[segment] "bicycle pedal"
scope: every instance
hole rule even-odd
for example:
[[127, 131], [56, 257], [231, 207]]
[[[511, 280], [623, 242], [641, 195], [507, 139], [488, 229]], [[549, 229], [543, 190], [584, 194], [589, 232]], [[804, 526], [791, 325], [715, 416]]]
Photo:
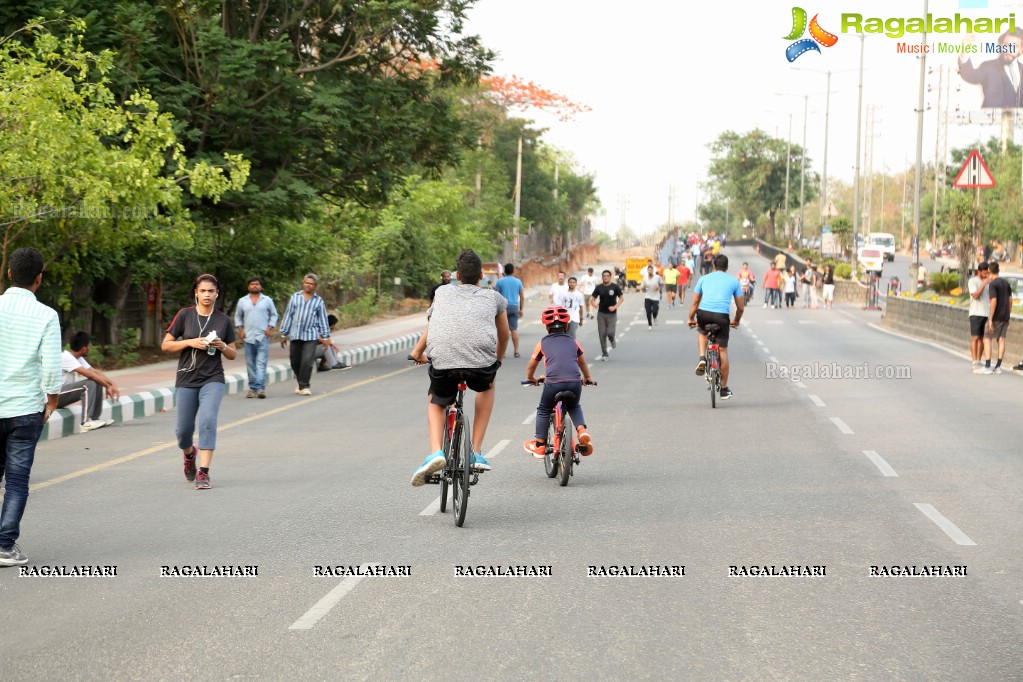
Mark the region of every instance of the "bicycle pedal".
[[440, 484], [441, 480], [441, 476], [434, 474], [429, 475], [424, 481], [425, 484]]

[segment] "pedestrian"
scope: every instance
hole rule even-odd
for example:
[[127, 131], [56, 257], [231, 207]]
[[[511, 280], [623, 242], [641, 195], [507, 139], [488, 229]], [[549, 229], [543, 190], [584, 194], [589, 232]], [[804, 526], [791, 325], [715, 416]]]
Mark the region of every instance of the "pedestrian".
[[669, 261], [669, 267], [665, 269], [663, 275], [670, 308], [674, 308], [678, 287], [678, 280], [680, 273], [673, 261]]
[[294, 394], [306, 396], [312, 395], [310, 384], [314, 364], [317, 343], [328, 346], [332, 343], [324, 300], [316, 293], [319, 277], [310, 272], [303, 278], [303, 289], [293, 294], [288, 303], [280, 330], [282, 348], [287, 346], [290, 338], [290, 363], [298, 384]]
[[677, 281], [678, 289], [678, 302], [679, 306], [684, 305], [688, 286], [693, 273], [692, 259], [686, 254], [679, 268], [679, 276]]
[[114, 382], [101, 371], [91, 366], [85, 358], [91, 347], [91, 337], [87, 332], [79, 331], [72, 336], [69, 344], [70, 350], [64, 350], [61, 356], [62, 383], [57, 408], [64, 408], [81, 400], [82, 408], [80, 431], [86, 432], [112, 424], [113, 420], [105, 421], [101, 419], [105, 391], [113, 400], [119, 399], [119, 392]]
[[418, 364], [430, 363], [427, 416], [430, 453], [414, 473], [410, 484], [420, 486], [447, 464], [442, 444], [446, 408], [455, 402], [458, 384], [463, 378], [468, 388], [476, 392], [473, 420], [471, 465], [475, 472], [489, 471], [491, 466], [482, 454], [482, 446], [495, 402], [495, 379], [510, 336], [506, 312], [507, 300], [495, 291], [478, 287], [482, 272], [481, 258], [469, 248], [457, 258], [457, 272], [461, 286], [439, 290], [429, 313], [428, 327], [409, 356]]
[[829, 263], [824, 265], [824, 269], [820, 279], [822, 287], [822, 297], [826, 309], [831, 309], [833, 304], [835, 288], [834, 270], [832, 265]]
[[236, 305], [235, 324], [238, 329], [238, 339], [244, 342], [248, 387], [246, 398], [266, 399], [266, 370], [269, 356], [270, 336], [278, 321], [278, 313], [272, 299], [262, 292], [264, 284], [261, 277], [253, 276], [247, 280], [248, 294], [240, 298]]
[[33, 248], [19, 248], [10, 255], [7, 276], [12, 285], [0, 297], [0, 476], [4, 479], [5, 489], [0, 518], [0, 566], [25, 565], [29, 560], [16, 543], [20, 535], [20, 523], [26, 508], [29, 491], [29, 481], [37, 443], [45, 423], [57, 407], [61, 382], [61, 338], [57, 312], [37, 301], [35, 293], [41, 285], [44, 263], [42, 253]]
[[968, 280], [968, 290], [970, 295], [969, 314], [970, 333], [971, 337], [970, 346], [973, 374], [984, 374], [982, 364], [985, 346], [984, 342], [985, 330], [990, 310], [989, 296], [987, 290], [990, 272], [988, 262], [980, 262], [977, 267], [975, 275]]
[[428, 293], [428, 298], [431, 304], [432, 304], [435, 298], [436, 290], [440, 287], [451, 283], [452, 273], [447, 270], [443, 270], [440, 276], [441, 281], [431, 287]]
[[557, 276], [557, 281], [551, 285], [549, 292], [549, 303], [553, 304], [556, 296], [568, 290], [568, 287], [566, 281], [566, 273], [563, 271], [558, 271]]
[[659, 310], [659, 302], [664, 284], [664, 280], [655, 270], [653, 265], [648, 265], [646, 272], [643, 276], [641, 286], [645, 295], [644, 299], [644, 303], [648, 326], [648, 330], [652, 330], [657, 323], [657, 318]]
[[[1000, 266], [997, 260], [989, 263], [989, 271], [990, 275], [988, 283], [989, 301], [989, 317], [985, 332], [984, 347], [986, 362], [984, 374], [1002, 374], [1001, 366], [1003, 359], [1005, 347], [1005, 339], [1011, 315], [1012, 301], [1011, 287], [1007, 281], [999, 276]], [[997, 340], [998, 354], [997, 361], [993, 369], [991, 365], [992, 345]]]
[[800, 279], [803, 289], [803, 308], [810, 308], [813, 288], [813, 260], [808, 258], [805, 262], [805, 266]]
[[813, 288], [811, 291], [811, 309], [818, 309], [822, 293], [823, 276], [818, 265], [814, 264], [812, 272]]
[[587, 303], [586, 308], [586, 319], [593, 319], [591, 299], [592, 293], [597, 284], [597, 280], [594, 275], [594, 267], [587, 267], [587, 273], [579, 281], [579, 289]]
[[602, 281], [594, 290], [591, 296], [591, 300], [596, 300], [598, 305], [597, 323], [598, 335], [602, 353], [600, 359], [605, 362], [609, 359], [607, 345], [609, 341], [612, 349], [617, 348], [616, 337], [617, 311], [624, 299], [624, 293], [619, 285], [611, 281], [611, 274], [610, 270], [603, 270], [602, 275]]
[[786, 308], [790, 308], [794, 307], [797, 295], [798, 277], [795, 265], [791, 265], [784, 277], [785, 304]]
[[584, 321], [582, 312], [588, 301], [577, 288], [577, 281], [575, 277], [569, 277], [567, 281], [568, 291], [558, 297], [553, 305], [563, 307], [569, 312], [570, 318], [566, 333], [572, 337], [576, 339], [578, 330]]
[[778, 269], [775, 262], [771, 261], [768, 271], [764, 275], [764, 286], [765, 298], [764, 307], [773, 309], [780, 307], [781, 301], [780, 279], [781, 273]]
[[513, 348], [514, 358], [520, 358], [518, 326], [524, 307], [524, 286], [521, 280], [514, 276], [515, 268], [511, 262], [504, 266], [504, 276], [496, 282], [495, 289], [507, 300], [507, 317]]
[[[195, 305], [180, 309], [166, 331], [161, 348], [166, 352], [179, 352], [178, 367], [175, 384], [176, 390], [176, 433], [178, 444], [183, 453], [184, 475], [187, 481], [193, 481], [197, 490], [211, 488], [209, 471], [216, 446], [218, 413], [225, 390], [225, 379], [222, 357], [232, 360], [236, 358], [235, 333], [230, 317], [214, 307], [219, 292], [219, 283], [212, 274], [202, 274], [195, 281], [193, 286]], [[198, 445], [194, 445], [194, 434], [198, 420]], [[199, 458], [198, 471], [195, 462], [197, 453]]]

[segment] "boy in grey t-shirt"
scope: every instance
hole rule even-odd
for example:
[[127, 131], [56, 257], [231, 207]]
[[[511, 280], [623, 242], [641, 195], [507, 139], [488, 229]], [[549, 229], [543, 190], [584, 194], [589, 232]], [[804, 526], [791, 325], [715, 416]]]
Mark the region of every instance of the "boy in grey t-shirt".
[[466, 385], [476, 394], [472, 433], [473, 469], [487, 472], [491, 467], [482, 454], [482, 445], [495, 399], [494, 380], [510, 336], [507, 314], [507, 301], [498, 292], [478, 286], [482, 273], [482, 260], [473, 250], [465, 250], [457, 258], [458, 279], [463, 286], [438, 288], [434, 303], [428, 312], [429, 326], [409, 356], [418, 364], [430, 363], [429, 375], [428, 426], [431, 453], [412, 476], [412, 486], [422, 486], [428, 477], [445, 467], [446, 461], [442, 446], [445, 410], [455, 401], [458, 381], [452, 374], [453, 370], [472, 370]]

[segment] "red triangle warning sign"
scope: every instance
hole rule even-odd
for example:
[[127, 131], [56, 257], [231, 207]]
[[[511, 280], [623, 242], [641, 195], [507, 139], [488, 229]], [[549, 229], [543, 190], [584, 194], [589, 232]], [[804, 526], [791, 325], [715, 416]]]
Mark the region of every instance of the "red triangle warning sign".
[[957, 188], [989, 188], [995, 186], [995, 180], [986, 166], [978, 150], [971, 151], [960, 171], [953, 184]]

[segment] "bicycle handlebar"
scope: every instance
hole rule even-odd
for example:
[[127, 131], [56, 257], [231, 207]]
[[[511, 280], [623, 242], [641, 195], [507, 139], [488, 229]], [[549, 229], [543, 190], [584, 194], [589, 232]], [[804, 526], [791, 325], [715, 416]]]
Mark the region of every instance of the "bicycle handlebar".
[[[527, 380], [521, 380], [521, 385], [526, 386], [537, 385], [545, 383], [545, 377], [541, 376], [541, 377], [536, 378], [535, 384]], [[597, 386], [598, 382], [592, 380], [588, 383], [583, 380], [583, 386]]]

